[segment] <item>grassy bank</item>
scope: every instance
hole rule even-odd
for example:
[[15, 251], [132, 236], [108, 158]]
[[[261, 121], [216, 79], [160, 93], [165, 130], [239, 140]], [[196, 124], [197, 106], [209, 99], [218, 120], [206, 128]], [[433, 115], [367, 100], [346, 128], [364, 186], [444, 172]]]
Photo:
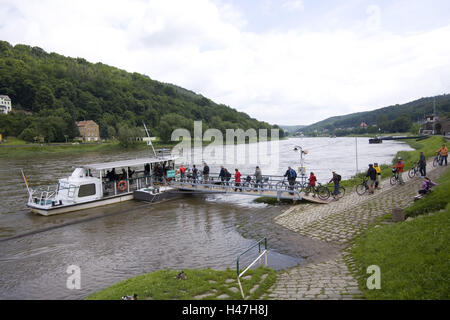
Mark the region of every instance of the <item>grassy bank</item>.
[[[241, 300], [242, 298], [236, 278], [236, 270], [229, 269], [221, 271], [210, 270], [209, 268], [200, 270], [184, 270], [187, 278], [186, 280], [177, 279], [176, 277], [179, 271], [171, 270], [164, 270], [142, 275], [120, 282], [87, 297], [86, 300], [120, 300], [122, 296], [137, 294], [139, 300], [194, 300], [199, 299], [212, 300], [217, 299], [223, 295], [227, 295], [226, 299]], [[258, 267], [260, 268], [250, 270], [246, 273], [245, 278], [249, 275], [251, 279], [241, 279], [241, 283], [245, 294], [251, 299], [257, 299], [262, 297], [274, 283], [276, 279], [274, 270], [268, 268]], [[251, 289], [258, 285], [258, 287], [253, 293], [249, 293]]]
[[[358, 268], [359, 283], [365, 298], [370, 299], [450, 299], [450, 291], [449, 282], [450, 276], [450, 254], [448, 248], [450, 240], [450, 169], [446, 171], [438, 180], [439, 186], [435, 187], [433, 193], [424, 198], [405, 209], [407, 216], [417, 218], [407, 221], [391, 225], [373, 226], [369, 228], [356, 239], [354, 248], [350, 251]], [[365, 282], [368, 277], [365, 271], [369, 265], [379, 265], [381, 272], [381, 290], [368, 290]]]
[[[117, 142], [108, 142], [99, 144], [95, 143], [77, 144], [42, 144], [44, 145], [36, 144], [30, 144], [20, 145], [16, 147], [0, 147], [0, 158], [15, 157], [26, 157], [38, 154], [72, 154], [90, 152], [94, 152], [135, 151], [144, 150], [149, 148], [146, 143], [139, 143], [126, 148], [122, 146]], [[177, 144], [155, 142], [154, 145], [155, 149], [162, 148], [171, 148]]]

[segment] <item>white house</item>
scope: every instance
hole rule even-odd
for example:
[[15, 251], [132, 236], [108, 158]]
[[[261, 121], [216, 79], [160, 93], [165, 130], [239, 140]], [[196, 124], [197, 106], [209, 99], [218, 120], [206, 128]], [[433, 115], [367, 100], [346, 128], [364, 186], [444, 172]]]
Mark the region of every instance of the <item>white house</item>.
[[0, 113], [7, 114], [12, 110], [11, 99], [6, 95], [0, 95]]

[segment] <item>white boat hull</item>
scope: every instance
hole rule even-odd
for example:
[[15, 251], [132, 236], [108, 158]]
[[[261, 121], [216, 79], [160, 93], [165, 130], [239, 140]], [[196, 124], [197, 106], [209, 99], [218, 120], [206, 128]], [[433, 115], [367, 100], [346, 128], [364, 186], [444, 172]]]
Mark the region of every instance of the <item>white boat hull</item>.
[[85, 202], [86, 203], [80, 203], [50, 207], [46, 208], [41, 206], [35, 206], [32, 204], [26, 204], [31, 210], [31, 212], [46, 216], [55, 215], [70, 212], [93, 208], [121, 202], [131, 200], [134, 198], [133, 193], [123, 195]]

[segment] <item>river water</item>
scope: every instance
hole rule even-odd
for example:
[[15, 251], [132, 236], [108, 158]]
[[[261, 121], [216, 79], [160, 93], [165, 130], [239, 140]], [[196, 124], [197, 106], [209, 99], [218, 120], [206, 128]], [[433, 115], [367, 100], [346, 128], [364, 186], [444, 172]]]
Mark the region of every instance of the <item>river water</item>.
[[[273, 223], [272, 219], [288, 208], [284, 205], [274, 206], [254, 203], [252, 196], [227, 195], [187, 196], [179, 200], [151, 205], [134, 201], [55, 216], [46, 217], [31, 214], [26, 207], [27, 195], [20, 171], [24, 170], [32, 186], [44, 185], [55, 183], [57, 179], [69, 175], [75, 165], [145, 157], [149, 151], [138, 152], [67, 154], [62, 155], [40, 154], [30, 157], [4, 158], [0, 159], [0, 281], [0, 299], [81, 299], [98, 290], [130, 277], [167, 268], [178, 270], [209, 267], [215, 269], [235, 268], [237, 256], [262, 237], [268, 237], [269, 253], [269, 266], [275, 269], [282, 269], [300, 264], [306, 248], [300, 236]], [[346, 138], [297, 138], [282, 141], [269, 151], [267, 158], [277, 159], [270, 163], [265, 162], [263, 156], [258, 162], [264, 174], [282, 175], [288, 166], [299, 167], [300, 153], [292, 151], [297, 144], [309, 152], [304, 159], [307, 172], [314, 170], [320, 182], [327, 182], [331, 177], [331, 170], [336, 170], [345, 179], [356, 173], [356, 150], [358, 150], [358, 169], [365, 170], [368, 163], [391, 163], [393, 157], [399, 150], [413, 150], [402, 142], [386, 141], [382, 144], [369, 145], [367, 138]], [[72, 264], [81, 268], [81, 290], [69, 290], [66, 286], [67, 270]], [[244, 175], [254, 173], [255, 163], [225, 163], [231, 171], [237, 165]], [[211, 167], [212, 172], [218, 172], [221, 163], [207, 154], [202, 157]], [[225, 154], [242, 152], [242, 146], [227, 146]], [[248, 256], [243, 257], [242, 264], [248, 263], [257, 253], [251, 251]], [[93, 217], [98, 219], [85, 220]]]

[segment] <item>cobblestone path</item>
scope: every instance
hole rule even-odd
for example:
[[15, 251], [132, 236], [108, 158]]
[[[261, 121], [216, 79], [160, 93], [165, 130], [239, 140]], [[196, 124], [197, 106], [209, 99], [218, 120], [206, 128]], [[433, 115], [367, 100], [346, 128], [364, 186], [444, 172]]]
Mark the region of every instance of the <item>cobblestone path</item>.
[[[356, 280], [348, 269], [344, 259], [353, 264], [345, 250], [349, 246], [351, 241], [379, 217], [391, 212], [393, 208], [399, 207], [403, 208], [411, 204], [420, 187], [421, 177], [408, 179], [407, 172], [403, 173], [405, 185], [391, 186], [388, 179], [382, 181], [381, 190], [377, 190], [375, 194], [359, 196], [354, 190], [347, 190], [347, 195], [338, 201], [334, 201], [326, 205], [317, 205], [311, 204], [300, 206], [294, 206], [275, 218], [275, 222], [305, 237], [321, 241], [328, 244], [341, 247], [334, 255], [327, 257], [321, 261], [314, 261], [296, 266], [278, 275], [276, 284], [271, 288], [270, 299], [348, 299], [359, 298], [361, 294]], [[427, 175], [433, 180], [438, 178], [443, 168], [433, 168], [431, 162], [427, 164]]]

